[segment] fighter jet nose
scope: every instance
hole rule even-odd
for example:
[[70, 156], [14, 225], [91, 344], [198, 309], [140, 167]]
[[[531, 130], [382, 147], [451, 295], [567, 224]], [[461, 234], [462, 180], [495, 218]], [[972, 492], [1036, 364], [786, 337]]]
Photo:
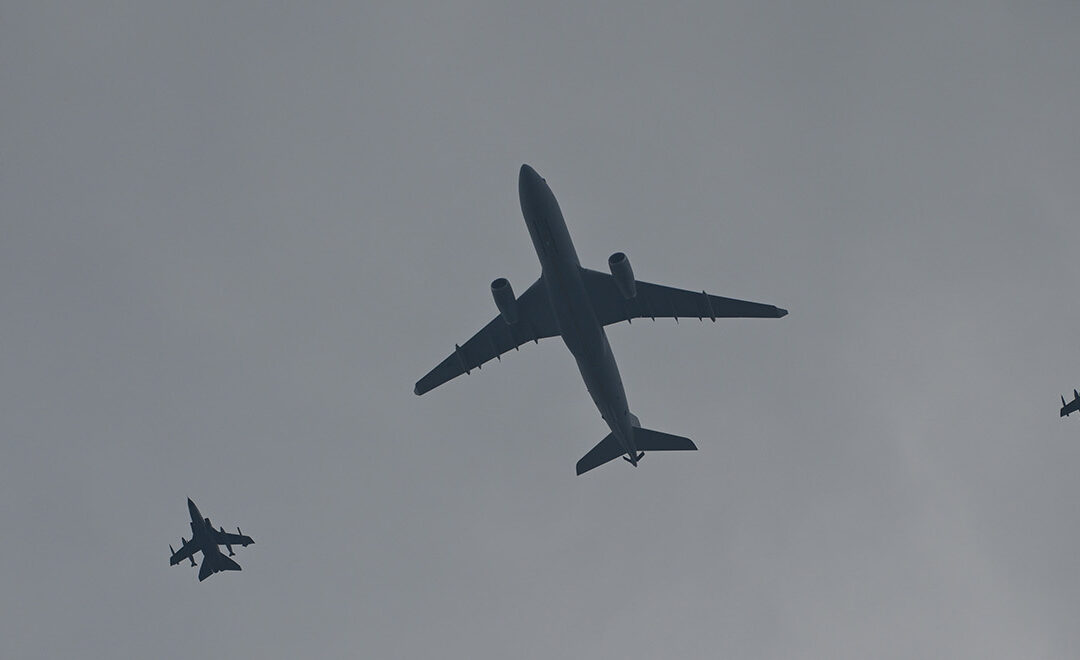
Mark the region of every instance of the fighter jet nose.
[[191, 498], [188, 498], [187, 501], [188, 506], [190, 507], [195, 506], [193, 500], [192, 502]]

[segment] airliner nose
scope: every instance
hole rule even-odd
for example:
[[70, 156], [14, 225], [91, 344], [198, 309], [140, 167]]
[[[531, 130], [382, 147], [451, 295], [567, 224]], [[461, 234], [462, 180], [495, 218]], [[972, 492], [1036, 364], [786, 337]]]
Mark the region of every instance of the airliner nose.
[[522, 164], [519, 174], [519, 198], [522, 202], [524, 208], [532, 203], [528, 201], [536, 199], [537, 191], [541, 189], [544, 181], [542, 177], [531, 167], [527, 164]]
[[519, 182], [526, 182], [524, 181], [540, 178], [539, 176], [533, 168], [527, 164], [523, 164], [520, 169], [519, 176]]

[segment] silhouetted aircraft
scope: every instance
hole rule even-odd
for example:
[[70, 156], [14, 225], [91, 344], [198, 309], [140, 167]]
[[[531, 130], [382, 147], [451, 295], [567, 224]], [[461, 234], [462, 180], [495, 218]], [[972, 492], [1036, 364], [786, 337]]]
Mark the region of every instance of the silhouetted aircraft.
[[1074, 399], [1070, 402], [1066, 403], [1066, 402], [1063, 396], [1061, 397], [1062, 405], [1060, 412], [1061, 417], [1069, 416], [1073, 412], [1080, 410], [1080, 393], [1074, 388]]
[[[235, 554], [232, 550], [233, 545], [247, 546], [254, 543], [250, 537], [242, 534], [239, 528], [237, 534], [226, 533], [223, 528], [215, 531], [209, 518], [204, 518], [190, 497], [187, 501], [191, 520], [192, 539], [189, 541], [181, 538], [182, 548], [175, 552], [170, 544], [170, 565], [175, 565], [188, 558], [193, 566], [197, 566], [193, 555], [197, 552], [203, 552], [203, 559], [198, 578], [200, 582], [215, 573], [223, 571], [241, 571], [241, 567], [231, 558]], [[225, 545], [229, 553], [226, 557], [219, 550], [219, 545]]]
[[768, 305], [677, 289], [636, 280], [625, 253], [617, 252], [608, 257], [609, 274], [582, 268], [556, 199], [546, 183], [529, 165], [522, 165], [519, 175], [519, 196], [524, 219], [542, 267], [541, 277], [516, 298], [508, 281], [503, 277], [493, 281], [490, 288], [500, 314], [415, 384], [415, 394], [420, 395], [519, 346], [546, 337], [561, 336], [576, 361], [587, 388], [611, 432], [575, 465], [578, 475], [621, 456], [635, 467], [646, 451], [697, 450], [692, 440], [642, 428], [637, 417], [630, 413], [621, 378], [603, 326], [638, 318], [698, 318], [747, 317], [778, 318], [787, 315], [786, 310]]

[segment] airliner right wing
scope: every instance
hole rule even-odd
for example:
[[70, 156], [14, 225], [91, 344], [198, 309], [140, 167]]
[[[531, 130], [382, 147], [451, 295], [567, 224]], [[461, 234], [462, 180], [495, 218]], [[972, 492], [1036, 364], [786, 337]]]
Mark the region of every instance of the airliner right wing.
[[542, 338], [560, 335], [560, 331], [549, 301], [548, 294], [541, 278], [523, 292], [516, 302], [518, 318], [514, 324], [508, 324], [500, 314], [461, 346], [455, 346], [455, 351], [416, 383], [414, 393], [421, 395], [462, 374], [467, 374], [492, 359], [499, 358], [504, 353], [530, 341], [538, 342]]
[[787, 311], [772, 305], [734, 299], [644, 282], [635, 280], [636, 295], [628, 300], [622, 296], [612, 275], [598, 271], [582, 269], [582, 277], [598, 320], [604, 326], [636, 318], [688, 318], [709, 319], [738, 317], [777, 318], [787, 315]]

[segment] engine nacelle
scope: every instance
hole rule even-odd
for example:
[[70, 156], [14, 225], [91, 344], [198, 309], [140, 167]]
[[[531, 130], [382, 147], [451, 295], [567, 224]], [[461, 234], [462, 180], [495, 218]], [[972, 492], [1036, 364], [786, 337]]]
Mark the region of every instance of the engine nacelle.
[[617, 287], [619, 291], [625, 299], [633, 299], [636, 295], [636, 284], [633, 272], [627, 256], [621, 252], [616, 252], [609, 257], [608, 261], [609, 269], [615, 281]]
[[518, 321], [517, 302], [513, 291], [509, 281], [505, 278], [498, 278], [491, 283], [491, 291], [496, 305], [502, 317], [507, 324], [512, 325]]

